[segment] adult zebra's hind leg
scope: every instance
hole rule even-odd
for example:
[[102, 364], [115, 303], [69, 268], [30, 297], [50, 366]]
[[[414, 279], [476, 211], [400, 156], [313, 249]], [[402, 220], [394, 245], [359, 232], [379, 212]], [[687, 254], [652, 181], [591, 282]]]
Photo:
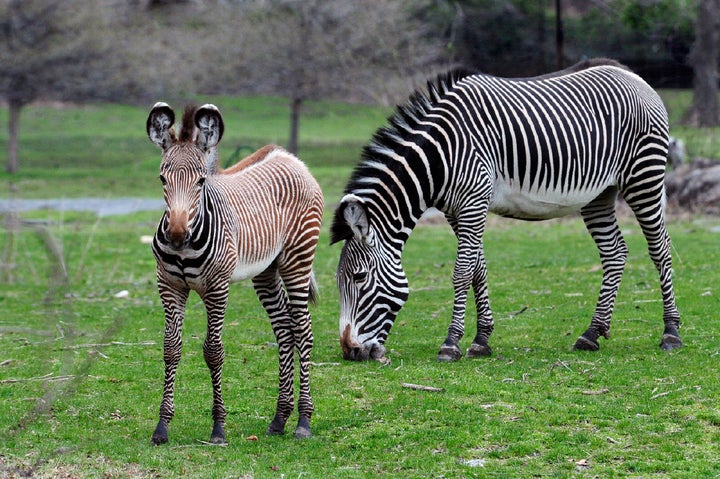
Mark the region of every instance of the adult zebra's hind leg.
[[582, 218], [598, 249], [603, 271], [602, 283], [595, 311], [589, 327], [578, 339], [574, 345], [574, 349], [594, 351], [599, 349], [598, 337], [602, 336], [609, 339], [611, 317], [628, 254], [628, 248], [623, 238], [616, 218], [615, 207], [617, 196], [617, 188], [609, 188], [581, 210]]
[[680, 324], [680, 315], [676, 305], [672, 279], [671, 242], [664, 222], [664, 186], [661, 177], [654, 203], [649, 201], [646, 194], [641, 191], [635, 196], [632, 191], [625, 193], [625, 198], [632, 209], [647, 241], [649, 254], [658, 271], [663, 303], [663, 310], [664, 330], [660, 345], [662, 350], [670, 350], [681, 347], [683, 344], [678, 331]]

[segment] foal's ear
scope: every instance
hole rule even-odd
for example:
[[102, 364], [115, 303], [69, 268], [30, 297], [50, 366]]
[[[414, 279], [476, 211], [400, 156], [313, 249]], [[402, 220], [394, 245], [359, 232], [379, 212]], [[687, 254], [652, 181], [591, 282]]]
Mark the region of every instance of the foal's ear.
[[224, 131], [224, 123], [219, 110], [215, 105], [210, 104], [206, 104], [197, 109], [194, 120], [195, 124], [198, 129], [198, 145], [205, 150], [215, 147], [222, 138]]
[[150, 112], [146, 122], [146, 132], [151, 141], [164, 150], [170, 146], [176, 140], [174, 131], [172, 127], [175, 121], [175, 116], [173, 110], [167, 103], [157, 102], [153, 107]]
[[370, 228], [367, 209], [362, 200], [362, 199], [352, 194], [348, 194], [343, 197], [335, 212], [334, 220], [331, 229], [331, 244], [342, 240], [346, 240], [352, 237], [359, 241], [366, 241], [370, 232]]

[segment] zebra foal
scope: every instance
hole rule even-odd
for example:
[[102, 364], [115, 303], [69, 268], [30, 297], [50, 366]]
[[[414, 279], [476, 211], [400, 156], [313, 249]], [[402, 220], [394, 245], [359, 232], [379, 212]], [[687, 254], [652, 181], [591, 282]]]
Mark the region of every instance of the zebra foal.
[[211, 375], [213, 394], [211, 443], [226, 443], [224, 427], [226, 415], [221, 389], [221, 375], [224, 356], [222, 328], [227, 305], [230, 283], [251, 278], [259, 300], [267, 312], [279, 346], [279, 390], [276, 413], [267, 430], [267, 434], [281, 434], [294, 407], [294, 350], [298, 351], [300, 372], [299, 417], [295, 437], [309, 437], [313, 409], [309, 381], [309, 363], [313, 340], [308, 302], [314, 300], [316, 293], [312, 267], [323, 212], [323, 196], [316, 181], [302, 162], [281, 148], [269, 144], [225, 171], [218, 167], [217, 146], [223, 135], [224, 125], [220, 111], [213, 105], [186, 108], [178, 132], [174, 129], [175, 114], [168, 104], [156, 103], [150, 112], [146, 125], [148, 137], [162, 150], [160, 173], [166, 207], [154, 237], [152, 248], [156, 259], [158, 288], [165, 314], [164, 360], [165, 364], [164, 388], [158, 423], [151, 440], [154, 445], [168, 442], [168, 425], [174, 414], [174, 382], [181, 355], [181, 337], [186, 301], [191, 290], [196, 291], [204, 303], [207, 315], [207, 335], [202, 349]]
[[598, 350], [600, 336], [608, 338], [612, 313], [628, 251], [616, 219], [615, 204], [619, 193], [632, 209], [647, 241], [649, 254], [658, 271], [663, 304], [664, 330], [660, 346], [666, 350], [680, 347], [680, 317], [673, 292], [670, 241], [664, 221], [664, 176], [668, 150], [668, 123], [666, 110], [659, 96], [641, 78], [615, 62], [598, 58], [541, 78], [509, 79], [454, 71], [429, 84], [427, 92], [416, 92], [390, 119], [390, 125], [378, 131], [348, 183], [334, 217], [331, 242], [344, 241], [336, 275], [340, 294], [340, 341], [344, 358], [358, 360], [383, 357], [390, 328], [409, 294], [408, 282], [400, 260], [404, 245], [423, 212], [433, 206], [444, 213], [457, 238], [457, 256], [453, 272], [454, 306], [447, 336], [438, 355], [438, 360], [456, 360], [463, 356], [458, 344], [465, 332], [464, 320], [469, 287], [473, 288], [477, 316], [477, 333], [466, 354], [470, 357], [491, 355], [489, 340], [495, 326], [490, 307], [483, 239], [487, 213], [527, 220], [543, 220], [579, 211], [598, 249], [603, 271], [602, 283], [592, 321], [575, 343], [575, 349]]

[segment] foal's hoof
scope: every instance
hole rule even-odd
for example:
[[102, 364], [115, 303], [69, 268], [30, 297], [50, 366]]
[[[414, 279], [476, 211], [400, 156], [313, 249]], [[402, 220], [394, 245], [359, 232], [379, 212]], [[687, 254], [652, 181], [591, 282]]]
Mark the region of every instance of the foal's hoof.
[[310, 420], [306, 417], [301, 416], [298, 421], [298, 424], [295, 431], [295, 439], [307, 439], [312, 436], [311, 431], [310, 424]]
[[281, 435], [285, 433], [285, 423], [276, 416], [268, 427], [266, 431], [266, 435]]
[[663, 351], [668, 351], [682, 347], [683, 345], [681, 338], [679, 336], [670, 334], [664, 334], [661, 341], [660, 346]]
[[600, 346], [597, 340], [593, 340], [582, 335], [577, 340], [573, 348], [574, 350], [595, 351], [599, 350]]
[[483, 344], [472, 343], [468, 349], [466, 353], [466, 357], [469, 358], [484, 357], [488, 357], [492, 355], [492, 351], [489, 345]]
[[443, 362], [448, 362], [460, 360], [462, 357], [462, 353], [459, 347], [456, 345], [448, 346], [450, 345], [442, 345], [438, 355], [438, 361]]

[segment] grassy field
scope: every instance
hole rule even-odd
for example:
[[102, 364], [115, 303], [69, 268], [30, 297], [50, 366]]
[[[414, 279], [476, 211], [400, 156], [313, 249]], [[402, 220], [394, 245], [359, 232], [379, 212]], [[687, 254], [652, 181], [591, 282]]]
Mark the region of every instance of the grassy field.
[[[211, 386], [202, 355], [204, 324], [202, 305], [191, 296], [184, 334], [184, 354], [178, 375], [175, 418], [170, 427], [170, 444], [156, 448], [149, 445], [161, 397], [163, 324], [150, 249], [140, 238], [153, 233], [159, 212], [100, 218], [87, 214], [42, 211], [23, 214], [20, 226], [5, 218], [2, 236], [0, 347], [0, 477], [262, 478], [267, 477], [644, 477], [691, 478], [720, 476], [720, 386], [717, 375], [720, 324], [717, 273], [720, 218], [675, 217], [669, 226], [674, 246], [676, 294], [683, 321], [684, 348], [667, 354], [658, 349], [662, 325], [657, 276], [638, 228], [630, 219], [622, 221], [631, 252], [609, 340], [595, 353], [573, 352], [571, 346], [590, 321], [600, 280], [596, 248], [577, 218], [534, 224], [492, 219], [486, 238], [491, 298], [496, 321], [492, 357], [446, 364], [435, 361], [452, 313], [451, 275], [455, 243], [448, 226], [418, 226], [409, 242], [403, 258], [412, 292], [386, 343], [391, 364], [343, 362], [338, 342], [338, 298], [333, 278], [340, 247], [328, 245], [328, 211], [315, 266], [322, 297], [313, 312], [315, 341], [311, 376], [316, 409], [310, 441], [263, 435], [274, 411], [277, 388], [277, 351], [269, 324], [248, 282], [233, 286], [224, 332], [227, 355], [224, 371], [228, 447], [203, 445], [210, 435]], [[115, 106], [90, 106], [78, 108], [31, 108], [23, 118], [21, 174], [0, 179], [12, 183], [17, 197], [158, 196], [157, 169], [160, 154], [144, 136], [145, 109]], [[306, 119], [301, 153], [323, 186], [328, 204], [335, 203], [359, 151], [389, 111], [340, 105], [312, 104]], [[240, 146], [282, 142], [286, 131], [285, 105], [280, 99], [221, 99], [217, 99], [229, 124], [221, 155], [226, 159]], [[713, 130], [684, 130], [691, 154], [720, 156]], [[689, 100], [686, 93], [667, 92], [672, 117]], [[418, 391], [402, 387], [405, 382], [441, 388], [441, 392]], [[470, 313], [465, 349], [474, 333], [474, 313]]]

